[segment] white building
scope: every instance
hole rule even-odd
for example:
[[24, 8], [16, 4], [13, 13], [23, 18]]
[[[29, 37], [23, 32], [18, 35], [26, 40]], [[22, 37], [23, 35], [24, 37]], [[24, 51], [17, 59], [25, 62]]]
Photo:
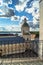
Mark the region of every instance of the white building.
[[30, 40], [30, 28], [27, 22], [26, 18], [24, 18], [22, 27], [21, 28], [22, 36], [25, 40], [29, 41], [27, 40]]

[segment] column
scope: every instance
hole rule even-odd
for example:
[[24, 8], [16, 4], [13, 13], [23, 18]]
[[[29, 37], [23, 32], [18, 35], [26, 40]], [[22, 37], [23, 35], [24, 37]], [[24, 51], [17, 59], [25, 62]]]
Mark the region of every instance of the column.
[[39, 46], [39, 55], [40, 59], [43, 59], [43, 0], [39, 2], [41, 3], [39, 4], [40, 8], [40, 28], [39, 33], [40, 31], [39, 41], [40, 39]]

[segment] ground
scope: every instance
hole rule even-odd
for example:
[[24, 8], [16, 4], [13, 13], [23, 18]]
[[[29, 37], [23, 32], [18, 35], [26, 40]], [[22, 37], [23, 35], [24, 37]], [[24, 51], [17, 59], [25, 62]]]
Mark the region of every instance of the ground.
[[13, 63], [0, 63], [0, 65], [43, 65], [43, 62], [15, 62]]
[[[12, 63], [11, 65], [43, 65], [43, 62], [30, 62], [32, 63], [26, 62], [23, 62], [19, 63]], [[6, 65], [5, 63], [4, 65]], [[9, 65], [11, 64], [7, 64]]]

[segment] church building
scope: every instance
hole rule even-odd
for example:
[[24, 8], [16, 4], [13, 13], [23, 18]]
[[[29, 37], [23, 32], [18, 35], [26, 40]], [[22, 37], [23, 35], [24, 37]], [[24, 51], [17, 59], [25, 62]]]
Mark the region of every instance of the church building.
[[23, 23], [21, 29], [22, 36], [26, 41], [27, 39], [27, 41], [31, 39], [30, 36], [30, 28], [27, 22], [26, 18], [24, 18]]

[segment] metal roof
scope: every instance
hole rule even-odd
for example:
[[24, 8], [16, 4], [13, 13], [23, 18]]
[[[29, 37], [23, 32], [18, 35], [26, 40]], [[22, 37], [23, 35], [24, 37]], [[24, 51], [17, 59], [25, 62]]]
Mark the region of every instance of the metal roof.
[[22, 37], [18, 36], [14, 37], [10, 37], [0, 38], [0, 44], [13, 44], [20, 43], [24, 43], [25, 41], [26, 40]]

